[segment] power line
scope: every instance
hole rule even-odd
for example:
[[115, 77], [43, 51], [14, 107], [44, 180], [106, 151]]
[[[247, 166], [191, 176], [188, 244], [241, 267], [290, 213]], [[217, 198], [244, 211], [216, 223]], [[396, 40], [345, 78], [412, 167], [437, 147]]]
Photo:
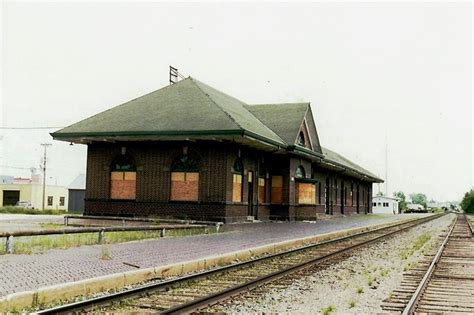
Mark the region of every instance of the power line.
[[0, 129], [5, 130], [30, 130], [47, 129], [53, 129], [66, 128], [62, 126], [45, 126], [43, 127], [0, 127]]

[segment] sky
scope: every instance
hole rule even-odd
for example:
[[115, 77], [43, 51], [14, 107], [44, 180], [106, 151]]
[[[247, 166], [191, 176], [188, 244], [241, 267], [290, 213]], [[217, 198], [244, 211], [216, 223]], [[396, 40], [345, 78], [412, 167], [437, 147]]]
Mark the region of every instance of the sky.
[[[0, 175], [29, 176], [31, 167], [39, 168], [43, 152], [42, 143], [49, 143], [47, 180], [49, 184], [68, 185], [79, 173], [85, 173], [87, 147], [53, 140], [49, 133], [164, 86], [168, 85], [168, 65], [174, 65], [184, 76], [192, 76], [247, 103], [311, 102], [321, 144], [340, 153], [388, 181], [379, 188], [390, 195], [395, 191], [424, 193], [437, 201], [458, 200], [474, 185], [473, 111], [472, 4], [468, 2], [366, 2], [245, 3], [97, 2], [20, 2], [2, 1], [1, 7], [1, 106]], [[57, 127], [48, 129], [11, 129], [26, 128]]]

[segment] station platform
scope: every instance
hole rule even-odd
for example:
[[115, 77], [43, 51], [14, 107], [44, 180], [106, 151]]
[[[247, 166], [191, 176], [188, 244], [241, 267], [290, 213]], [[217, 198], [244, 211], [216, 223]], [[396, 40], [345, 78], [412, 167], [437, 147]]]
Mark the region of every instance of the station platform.
[[330, 220], [311, 222], [273, 222], [232, 224], [224, 225], [220, 233], [216, 234], [157, 239], [105, 245], [110, 256], [109, 260], [101, 260], [103, 245], [97, 245], [85, 246], [61, 250], [59, 249], [49, 250], [41, 254], [26, 255], [22, 254], [8, 254], [0, 256], [0, 297], [24, 291], [36, 290], [44, 287], [146, 268], [162, 266], [227, 253], [300, 238], [349, 229], [382, 224], [414, 218], [421, 215], [363, 215], [343, 217], [336, 217]]

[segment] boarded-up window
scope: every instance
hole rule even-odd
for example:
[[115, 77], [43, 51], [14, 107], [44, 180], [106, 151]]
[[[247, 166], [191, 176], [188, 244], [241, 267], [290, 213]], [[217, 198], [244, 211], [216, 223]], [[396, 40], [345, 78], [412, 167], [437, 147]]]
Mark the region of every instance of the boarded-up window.
[[315, 204], [316, 202], [316, 185], [312, 183], [298, 183], [298, 203], [301, 204]]
[[258, 202], [261, 204], [265, 202], [265, 178], [259, 178], [258, 181]]
[[186, 154], [178, 157], [173, 161], [171, 169], [171, 194], [170, 199], [174, 201], [198, 201], [199, 181], [199, 171], [197, 159], [192, 156]]
[[235, 202], [242, 202], [242, 175], [240, 174], [233, 174], [232, 196], [232, 201]]
[[136, 195], [136, 172], [113, 171], [111, 174], [111, 199], [135, 199]]
[[111, 167], [110, 198], [113, 199], [135, 199], [136, 195], [136, 169], [135, 164], [133, 160], [130, 156], [126, 155], [119, 155], [112, 163]]
[[271, 181], [271, 203], [276, 204], [281, 204], [282, 202], [282, 195], [283, 177], [281, 176], [272, 176]]
[[195, 172], [171, 172], [171, 200], [178, 201], [198, 201], [198, 193], [199, 173]]

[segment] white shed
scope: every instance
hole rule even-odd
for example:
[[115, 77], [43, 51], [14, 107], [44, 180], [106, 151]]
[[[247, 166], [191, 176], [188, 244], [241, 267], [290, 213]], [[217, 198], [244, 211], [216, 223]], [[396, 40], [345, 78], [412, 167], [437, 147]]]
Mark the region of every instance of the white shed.
[[398, 214], [400, 213], [399, 208], [399, 199], [397, 198], [382, 196], [374, 196], [373, 199], [373, 203], [372, 212], [378, 214]]

